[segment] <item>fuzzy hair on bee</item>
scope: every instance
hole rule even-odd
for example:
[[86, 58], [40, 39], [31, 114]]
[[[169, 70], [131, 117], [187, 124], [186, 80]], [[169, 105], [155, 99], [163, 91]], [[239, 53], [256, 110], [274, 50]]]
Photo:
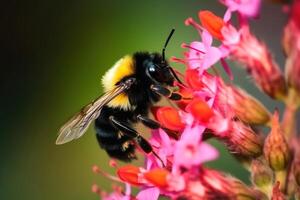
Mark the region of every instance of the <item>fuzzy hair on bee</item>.
[[84, 134], [93, 120], [95, 123], [96, 137], [101, 148], [105, 150], [109, 156], [127, 162], [136, 158], [135, 150], [137, 145], [147, 154], [152, 153], [164, 164], [147, 140], [133, 127], [137, 122], [141, 122], [146, 126], [152, 129], [163, 128], [158, 122], [148, 117], [149, 109], [163, 96], [172, 100], [179, 100], [182, 98], [180, 94], [171, 91], [168, 87], [173, 87], [176, 80], [181, 83], [174, 70], [169, 65], [165, 58], [165, 49], [175, 29], [172, 29], [161, 53], [137, 52], [132, 55], [127, 55], [119, 60], [106, 72], [102, 78], [102, 83], [104, 91], [103, 95], [83, 108], [60, 129], [56, 144], [63, 144], [78, 138]]

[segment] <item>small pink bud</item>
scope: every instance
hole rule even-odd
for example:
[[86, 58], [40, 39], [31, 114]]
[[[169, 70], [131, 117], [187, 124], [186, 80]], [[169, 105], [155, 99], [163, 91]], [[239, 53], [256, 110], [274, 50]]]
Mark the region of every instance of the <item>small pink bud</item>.
[[211, 169], [203, 169], [203, 171], [201, 171], [200, 179], [205, 189], [207, 194], [211, 194], [212, 195], [210, 199], [235, 199], [235, 194], [233, 190], [231, 177], [230, 177], [223, 173], [219, 171]]
[[232, 85], [227, 85], [221, 80], [219, 80], [219, 88], [220, 92], [218, 94], [217, 98], [223, 106], [227, 104], [233, 109], [234, 113], [239, 119], [248, 124], [258, 125], [262, 125], [267, 123], [268, 122], [269, 122], [271, 116], [269, 112], [262, 103], [261, 103], [255, 98], [249, 94], [244, 90], [240, 88], [236, 87]]
[[234, 45], [229, 46], [230, 52], [231, 57], [235, 60], [240, 62], [245, 65], [246, 70], [250, 73], [255, 83], [260, 89], [271, 97], [275, 99], [285, 99], [287, 91], [285, 80], [279, 67], [272, 58], [271, 54], [264, 43], [258, 40], [254, 35], [250, 33], [249, 28], [250, 27], [244, 26], [241, 30], [240, 42]]
[[258, 190], [253, 189], [249, 187], [240, 181], [240, 180], [232, 178], [232, 185], [233, 191], [236, 197], [236, 199], [241, 200], [266, 200], [268, 199], [266, 195], [260, 191]]
[[262, 200], [267, 199], [264, 194], [247, 186], [239, 180], [230, 176], [228, 176], [218, 171], [209, 169], [204, 169], [202, 173], [201, 172], [201, 177], [203, 185], [207, 188], [208, 193], [217, 196], [211, 196], [214, 197], [210, 199], [226, 199], [251, 200], [255, 200], [259, 199]]
[[245, 158], [246, 159], [251, 157], [251, 158], [260, 156], [262, 153], [263, 141], [261, 135], [260, 135], [256, 133], [248, 126], [239, 121], [233, 121], [232, 124], [232, 129], [225, 140], [225, 142], [230, 152], [231, 152], [235, 155], [241, 158]]
[[280, 171], [286, 169], [290, 161], [290, 150], [283, 133], [280, 126], [279, 121], [279, 115], [277, 111], [276, 111], [273, 116], [272, 121], [272, 128], [265, 141], [264, 148], [264, 155], [270, 167], [275, 171]]

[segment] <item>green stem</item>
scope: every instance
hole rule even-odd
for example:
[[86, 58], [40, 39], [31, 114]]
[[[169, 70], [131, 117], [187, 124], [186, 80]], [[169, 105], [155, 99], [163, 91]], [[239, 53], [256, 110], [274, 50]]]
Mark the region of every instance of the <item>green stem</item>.
[[280, 171], [276, 171], [275, 174], [275, 182], [279, 181], [280, 183], [280, 190], [285, 193], [286, 187], [287, 176], [287, 172], [284, 170]]
[[291, 88], [290, 87], [288, 96], [285, 102], [285, 106], [286, 105], [283, 117], [282, 124], [282, 128], [285, 134], [287, 141], [288, 141], [295, 135], [296, 129], [295, 131], [296, 119], [296, 114], [300, 103], [298, 94], [297, 93], [294, 89]]

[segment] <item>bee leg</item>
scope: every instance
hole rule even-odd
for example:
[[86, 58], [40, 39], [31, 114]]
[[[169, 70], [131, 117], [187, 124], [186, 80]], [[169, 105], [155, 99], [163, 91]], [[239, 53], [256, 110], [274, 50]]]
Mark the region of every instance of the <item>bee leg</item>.
[[160, 128], [164, 130], [169, 136], [177, 140], [179, 139], [179, 137], [178, 133], [163, 126], [158, 122], [145, 116], [143, 116], [139, 114], [138, 116], [137, 114], [137, 119], [141, 122], [146, 126], [151, 129], [156, 129]]
[[150, 88], [152, 91], [158, 94], [166, 97], [172, 100], [178, 101], [179, 100], [183, 99], [182, 95], [178, 94], [180, 93], [173, 92], [167, 88], [164, 87], [164, 86], [157, 84], [155, 85], [151, 85]]
[[126, 124], [122, 122], [117, 120], [112, 116], [109, 117], [109, 118], [112, 124], [125, 135], [133, 139], [140, 147], [146, 154], [153, 153], [153, 155], [159, 159], [162, 164], [163, 167], [166, 167], [165, 166], [161, 158], [156, 154], [151, 145], [148, 141], [144, 138], [134, 129], [130, 127]]
[[163, 167], [165, 168], [166, 167], [163, 161], [162, 160], [156, 153], [153, 149], [151, 145], [146, 139], [139, 135], [139, 136], [136, 137], [135, 140], [138, 144], [143, 150], [145, 152], [148, 154], [150, 153], [154, 153], [152, 154], [161, 162], [162, 166]]
[[137, 117], [137, 119], [141, 122], [146, 126], [151, 129], [156, 129], [161, 128], [161, 124], [160, 123], [145, 116], [143, 116], [140, 114], [138, 114]]

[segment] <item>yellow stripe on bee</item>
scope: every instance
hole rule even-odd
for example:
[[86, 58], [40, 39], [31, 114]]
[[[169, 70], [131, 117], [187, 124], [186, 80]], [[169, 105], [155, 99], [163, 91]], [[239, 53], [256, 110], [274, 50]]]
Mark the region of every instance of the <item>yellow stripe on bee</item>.
[[[125, 77], [128, 76], [133, 75], [135, 71], [135, 67], [133, 58], [129, 55], [122, 58], [118, 61], [117, 61], [115, 65], [106, 72], [102, 79], [102, 83], [104, 88], [104, 92], [107, 92], [113, 90], [116, 86], [115, 84], [117, 83]], [[131, 106], [128, 98], [126, 94], [121, 94], [116, 97], [110, 102], [108, 104], [109, 107], [118, 107], [127, 110], [131, 109]]]

